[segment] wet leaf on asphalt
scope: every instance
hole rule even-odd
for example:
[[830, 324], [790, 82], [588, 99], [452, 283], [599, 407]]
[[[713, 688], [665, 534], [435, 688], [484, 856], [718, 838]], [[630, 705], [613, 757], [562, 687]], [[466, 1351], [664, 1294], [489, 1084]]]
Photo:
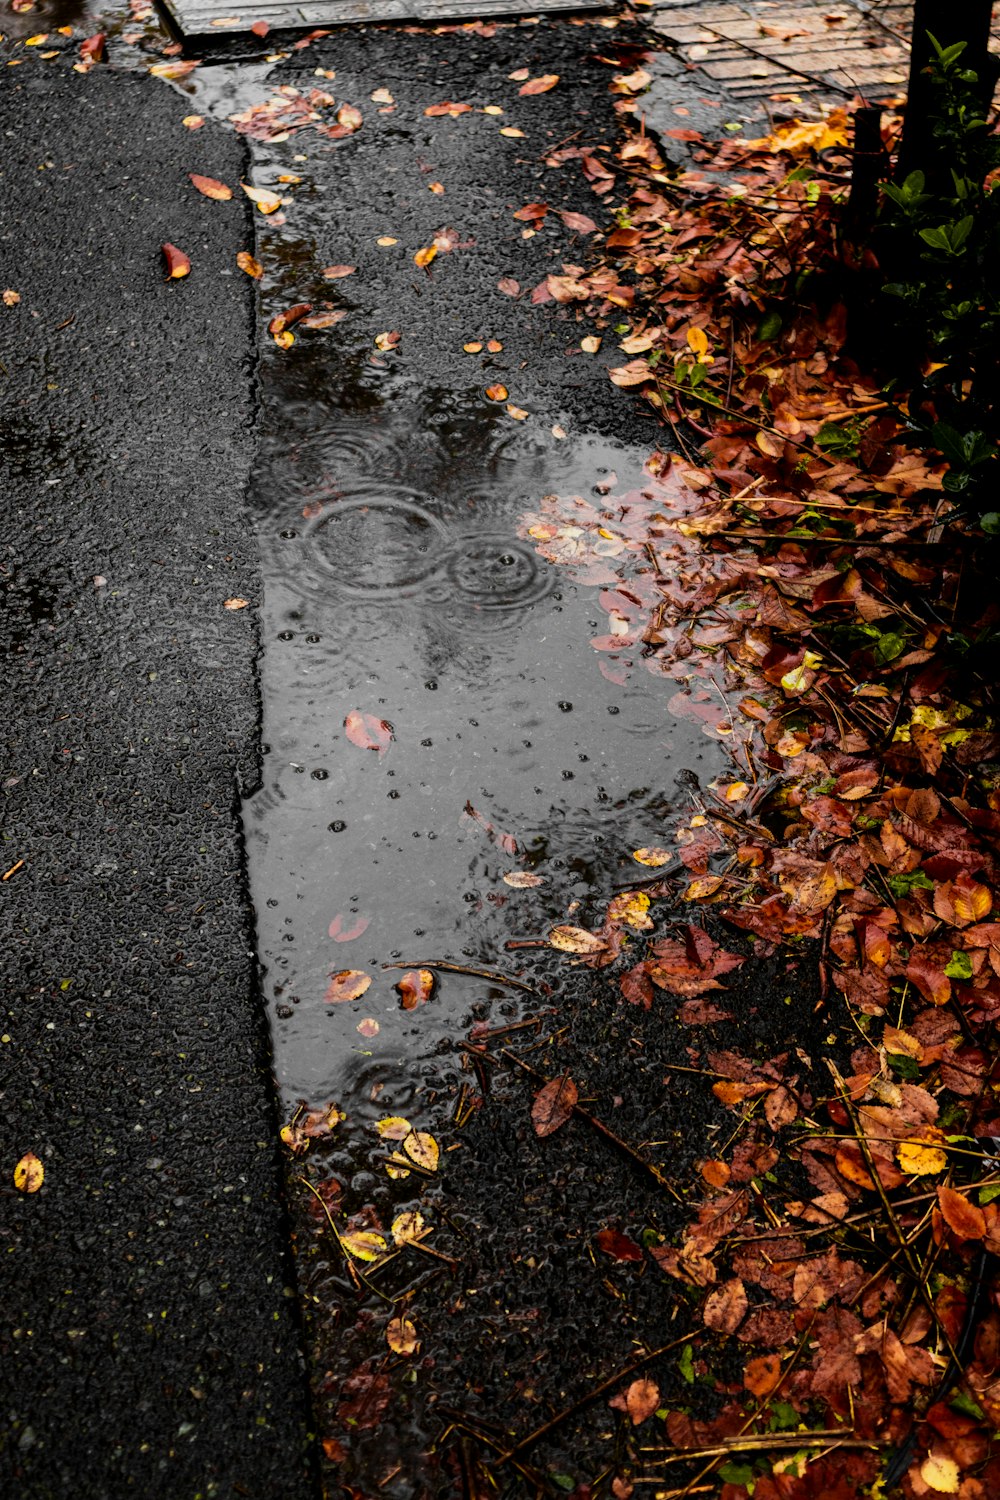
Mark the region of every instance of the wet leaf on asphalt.
[[234, 596], [224, 601], [223, 606], [226, 610], [233, 611], [239, 611], [249, 606], [249, 601], [242, 597]]
[[404, 1010], [412, 1010], [425, 1003], [431, 998], [435, 987], [435, 977], [432, 971], [427, 969], [406, 971], [394, 986], [400, 996], [401, 1005]]
[[406, 1155], [418, 1166], [429, 1172], [436, 1172], [439, 1163], [440, 1151], [438, 1143], [432, 1135], [421, 1131], [411, 1131], [402, 1141], [402, 1148]]
[[602, 937], [575, 926], [566, 924], [555, 927], [550, 931], [548, 940], [551, 947], [560, 951], [576, 954], [590, 955], [604, 952], [608, 946], [607, 941]]
[[425, 1221], [422, 1214], [416, 1210], [405, 1210], [395, 1217], [392, 1222], [390, 1232], [396, 1244], [400, 1246], [420, 1238], [423, 1234], [425, 1229]]
[[388, 1251], [389, 1247], [384, 1237], [375, 1231], [363, 1230], [346, 1231], [339, 1235], [340, 1244], [353, 1258], [366, 1262], [372, 1262], [377, 1260]]
[[233, 198], [233, 190], [219, 180], [195, 173], [189, 173], [190, 180], [199, 193], [208, 198], [218, 201], [228, 201]]
[[560, 74], [546, 74], [526, 81], [518, 90], [518, 94], [522, 96], [529, 96], [540, 95], [553, 89], [559, 81]]
[[357, 747], [376, 751], [380, 756], [384, 754], [395, 737], [391, 723], [372, 714], [353, 710], [345, 716], [344, 726], [348, 740]]
[[578, 1099], [578, 1088], [568, 1073], [546, 1083], [535, 1096], [532, 1107], [531, 1116], [535, 1134], [541, 1138], [547, 1137], [562, 1127], [570, 1118]]
[[253, 279], [259, 279], [263, 276], [264, 268], [260, 261], [247, 251], [239, 251], [236, 257], [238, 267]]
[[375, 1038], [380, 1032], [380, 1026], [377, 1020], [373, 1018], [363, 1018], [357, 1025], [356, 1030], [364, 1037], [368, 1039]]
[[533, 872], [525, 871], [509, 871], [502, 876], [503, 882], [515, 889], [521, 889], [537, 887], [544, 883], [545, 877]]
[[191, 270], [191, 261], [187, 254], [175, 246], [169, 243], [164, 243], [161, 247], [167, 273], [167, 279], [180, 279], [188, 275]]
[[332, 974], [324, 996], [326, 1003], [336, 1003], [353, 1001], [364, 995], [372, 983], [371, 976], [362, 971], [352, 970], [344, 970]]
[[45, 1174], [43, 1164], [34, 1153], [28, 1152], [23, 1155], [14, 1168], [13, 1177], [15, 1188], [23, 1194], [34, 1194], [40, 1189], [43, 1183]]
[[189, 129], [194, 130], [201, 128], [204, 124], [204, 117], [197, 114], [190, 114], [182, 118], [182, 125]]
[[344, 104], [339, 109], [337, 113], [338, 124], [353, 133], [360, 129], [363, 123], [363, 118], [361, 112], [354, 105]]
[[356, 266], [341, 264], [337, 264], [326, 267], [322, 270], [321, 274], [324, 278], [333, 280], [337, 279], [341, 279], [352, 274], [358, 270]]
[[391, 1319], [387, 1326], [386, 1333], [387, 1342], [391, 1350], [395, 1353], [402, 1356], [409, 1356], [419, 1351], [420, 1344], [413, 1321], [401, 1315]]
[[614, 1228], [606, 1228], [596, 1233], [595, 1243], [602, 1252], [617, 1261], [639, 1263], [644, 1260], [644, 1252], [638, 1244]]
[[440, 103], [426, 107], [423, 112], [426, 117], [432, 118], [446, 116], [453, 117], [472, 112], [472, 106], [466, 103], [456, 103], [445, 101]]

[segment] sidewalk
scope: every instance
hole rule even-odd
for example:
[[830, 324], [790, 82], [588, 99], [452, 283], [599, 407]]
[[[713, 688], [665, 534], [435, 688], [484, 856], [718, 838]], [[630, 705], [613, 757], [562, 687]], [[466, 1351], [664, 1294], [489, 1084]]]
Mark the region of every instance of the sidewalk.
[[[252, 243], [246, 203], [209, 204], [186, 184], [191, 169], [235, 181], [245, 172], [242, 143], [208, 124], [193, 138], [170, 91], [102, 67], [82, 77], [65, 66], [3, 68], [0, 115], [4, 136], [0, 286], [20, 295], [1, 307], [6, 517], [1, 565], [8, 645], [3, 671], [5, 821], [3, 871], [5, 1013], [0, 1057], [5, 1281], [0, 1348], [0, 1488], [6, 1496], [110, 1500], [126, 1493], [175, 1500], [231, 1495], [302, 1500], [313, 1490], [304, 1446], [308, 1419], [279, 1188], [266, 1042], [254, 992], [255, 974], [235, 799], [255, 771], [254, 610], [225, 608], [232, 598], [255, 599], [258, 578], [243, 498], [252, 454], [252, 292], [234, 257]], [[41, 1191], [25, 1197], [12, 1188], [13, 1165], [30, 1150], [46, 1169]], [[184, 248], [194, 265], [185, 283], [165, 282], [159, 249], [164, 240]]]

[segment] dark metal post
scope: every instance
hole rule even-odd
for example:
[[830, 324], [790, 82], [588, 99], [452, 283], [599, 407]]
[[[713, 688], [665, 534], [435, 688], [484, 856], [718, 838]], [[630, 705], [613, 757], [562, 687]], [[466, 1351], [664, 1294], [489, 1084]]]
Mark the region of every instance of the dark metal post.
[[943, 47], [961, 41], [968, 43], [962, 58], [962, 66], [978, 73], [984, 116], [990, 108], [1000, 66], [988, 52], [993, 0], [914, 0], [910, 71], [897, 176], [901, 180], [918, 168], [933, 176], [936, 154], [930, 127], [932, 88], [927, 70], [934, 54], [928, 35], [932, 34]]

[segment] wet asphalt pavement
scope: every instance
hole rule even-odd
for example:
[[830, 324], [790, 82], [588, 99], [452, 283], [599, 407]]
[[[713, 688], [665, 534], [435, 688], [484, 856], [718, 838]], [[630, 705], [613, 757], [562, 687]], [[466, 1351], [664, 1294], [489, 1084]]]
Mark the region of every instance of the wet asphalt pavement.
[[[427, 417], [411, 386], [451, 393], [502, 378], [513, 401], [583, 437], [654, 445], [652, 421], [605, 379], [613, 345], [596, 361], [568, 351], [582, 333], [556, 308], [512, 304], [497, 279], [514, 274], [529, 286], [587, 247], [543, 236], [526, 244], [508, 211], [532, 196], [540, 152], [582, 129], [610, 143], [614, 129], [599, 34], [559, 24], [482, 39], [395, 33], [349, 34], [299, 56], [284, 77], [302, 83], [318, 66], [341, 73], [334, 90], [373, 117], [356, 139], [325, 150], [303, 193], [309, 252], [280, 253], [290, 234], [251, 224], [247, 202], [209, 203], [187, 185], [190, 170], [234, 184], [252, 169], [243, 141], [211, 120], [194, 135], [180, 121], [200, 104], [158, 81], [102, 67], [84, 76], [32, 60], [1, 75], [0, 282], [21, 297], [1, 310], [5, 523], [0, 563], [8, 651], [3, 669], [5, 796], [3, 882], [5, 1012], [0, 1056], [1, 1224], [8, 1255], [0, 1329], [0, 1488], [21, 1497], [308, 1497], [318, 1489], [276, 1149], [277, 1116], [240, 817], [260, 780], [259, 569], [253, 512], [272, 503], [252, 479], [263, 389], [267, 473], [283, 431], [306, 440], [320, 383], [333, 413], [368, 383]], [[262, 388], [255, 378], [255, 288], [234, 264], [259, 232], [259, 253], [275, 252], [264, 288], [266, 314], [324, 287], [303, 285], [328, 261], [358, 261], [350, 320], [307, 338], [281, 372], [268, 338]], [[422, 120], [425, 103], [514, 92], [506, 75], [518, 65], [562, 74], [566, 86], [533, 101], [527, 142], [499, 139], [497, 121]], [[505, 421], [529, 466], [551, 441], [462, 397], [467, 427], [442, 434], [453, 455]], [[411, 262], [413, 250], [451, 223], [481, 247], [440, 257], [434, 296]], [[468, 377], [456, 375], [463, 336], [501, 338], [506, 352]], [[29, 1150], [45, 1163], [44, 1188], [28, 1198], [9, 1187], [14, 1162]], [[254, 181], [294, 167], [292, 146], [255, 146]], [[165, 282], [158, 247], [167, 240], [189, 253], [194, 271], [183, 283]], [[377, 117], [365, 94], [387, 86], [416, 124]], [[600, 217], [600, 205], [574, 171], [563, 206]], [[402, 351], [369, 364], [374, 333], [402, 328]], [[401, 238], [396, 263], [374, 244], [378, 235]], [[447, 193], [435, 201], [425, 179], [442, 175]]]

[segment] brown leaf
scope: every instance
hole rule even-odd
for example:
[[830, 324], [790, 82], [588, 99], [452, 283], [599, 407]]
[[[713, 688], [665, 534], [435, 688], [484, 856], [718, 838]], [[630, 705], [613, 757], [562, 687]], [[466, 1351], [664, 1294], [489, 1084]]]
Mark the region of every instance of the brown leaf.
[[603, 1252], [616, 1261], [625, 1262], [643, 1262], [644, 1255], [641, 1247], [619, 1231], [611, 1228], [606, 1228], [596, 1233], [595, 1243]]
[[597, 232], [598, 225], [587, 215], [566, 210], [558, 210], [558, 215], [567, 227], [582, 234], [591, 234]]
[[472, 106], [466, 103], [455, 103], [447, 101], [426, 107], [424, 111], [424, 116], [433, 118], [445, 116], [456, 117], [466, 113], [472, 112]]
[[982, 1210], [970, 1202], [965, 1196], [946, 1185], [940, 1185], [936, 1191], [942, 1215], [947, 1225], [960, 1240], [982, 1240], [986, 1232], [986, 1221]]
[[346, 970], [332, 974], [324, 998], [327, 1003], [349, 1002], [359, 998], [367, 991], [371, 984], [371, 976], [362, 971]]
[[497, 282], [498, 289], [503, 293], [511, 297], [516, 297], [520, 295], [521, 288], [519, 282], [513, 278], [509, 277], [503, 277]]
[[281, 334], [306, 317], [312, 310], [313, 303], [299, 303], [274, 316], [268, 324], [268, 331], [274, 336]]
[[631, 1383], [626, 1392], [618, 1395], [609, 1401], [609, 1406], [625, 1412], [629, 1417], [633, 1426], [639, 1426], [659, 1408], [661, 1398], [658, 1386], [651, 1380], [640, 1377]]
[[395, 737], [390, 723], [371, 714], [358, 711], [350, 711], [343, 722], [347, 736], [351, 743], [363, 749], [376, 750], [380, 756], [384, 754]]
[[398, 1315], [390, 1320], [386, 1328], [386, 1337], [389, 1348], [395, 1353], [401, 1356], [409, 1356], [419, 1351], [420, 1345], [415, 1326], [410, 1319], [402, 1315]]
[[918, 957], [913, 957], [908, 962], [905, 970], [906, 976], [930, 1004], [938, 1006], [946, 1005], [951, 997], [952, 990], [951, 981], [942, 968]]
[[794, 904], [800, 911], [813, 912], [825, 910], [833, 900], [837, 891], [837, 879], [832, 865], [828, 861], [817, 873], [808, 875], [796, 885]]
[[536, 78], [530, 79], [519, 88], [518, 93], [522, 96], [534, 96], [550, 91], [559, 81], [560, 74], [547, 74]]
[[405, 971], [394, 987], [400, 996], [401, 1006], [404, 1010], [412, 1010], [425, 1003], [431, 998], [435, 987], [435, 978], [433, 972], [427, 969]]
[[358, 267], [344, 264], [339, 264], [326, 267], [320, 272], [324, 278], [333, 280], [337, 279], [341, 279], [355, 273]]
[[215, 179], [191, 172], [188, 177], [196, 189], [204, 196], [217, 201], [228, 201], [232, 199], [233, 195], [232, 189], [225, 184]]
[[651, 1008], [653, 997], [653, 987], [644, 963], [636, 965], [619, 978], [619, 988], [624, 1000], [633, 1005], [640, 1005], [647, 1010]]
[[187, 254], [175, 246], [169, 243], [164, 243], [161, 248], [167, 271], [167, 279], [179, 279], [187, 276], [191, 269], [191, 261]]
[[536, 1135], [543, 1138], [549, 1136], [564, 1125], [570, 1119], [578, 1098], [578, 1089], [568, 1073], [547, 1082], [534, 1097], [531, 1116]]
[[714, 1290], [706, 1300], [703, 1310], [703, 1321], [707, 1327], [717, 1332], [728, 1334], [733, 1334], [742, 1322], [748, 1310], [749, 1302], [742, 1279], [734, 1278]]

